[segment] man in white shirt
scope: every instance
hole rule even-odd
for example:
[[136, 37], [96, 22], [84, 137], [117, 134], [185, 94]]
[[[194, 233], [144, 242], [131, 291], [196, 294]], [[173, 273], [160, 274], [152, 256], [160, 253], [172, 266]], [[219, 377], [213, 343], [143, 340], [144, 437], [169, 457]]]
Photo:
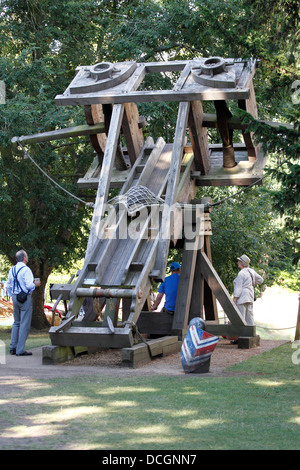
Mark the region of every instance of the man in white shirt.
[[244, 255], [238, 258], [238, 267], [240, 271], [238, 275], [233, 282], [234, 286], [234, 302], [239, 310], [247, 325], [254, 325], [253, 307], [254, 295], [254, 286], [257, 284], [261, 284], [264, 280], [253, 268], [249, 268], [250, 260], [248, 256]]
[[[34, 280], [32, 270], [27, 266], [28, 260], [28, 254], [23, 250], [21, 250], [16, 253], [16, 258], [17, 264], [10, 269], [8, 277], [7, 288], [8, 295], [12, 297], [13, 303], [14, 322], [12, 326], [10, 353], [19, 356], [25, 356], [32, 355], [32, 353], [25, 351], [25, 344], [31, 327], [32, 309], [32, 300], [31, 295], [36, 287], [40, 286], [40, 280]], [[17, 300], [17, 295], [22, 291], [28, 294], [27, 298], [23, 304]]]

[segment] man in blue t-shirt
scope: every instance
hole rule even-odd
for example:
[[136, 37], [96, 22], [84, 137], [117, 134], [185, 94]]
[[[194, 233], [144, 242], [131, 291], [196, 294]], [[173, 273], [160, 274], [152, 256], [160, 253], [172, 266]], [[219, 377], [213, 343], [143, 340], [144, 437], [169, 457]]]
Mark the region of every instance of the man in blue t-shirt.
[[160, 303], [164, 295], [166, 298], [164, 306], [162, 310], [163, 311], [173, 315], [175, 310], [179, 280], [181, 265], [177, 262], [173, 262], [170, 268], [171, 272], [170, 276], [166, 277], [164, 282], [160, 284], [160, 285], [156, 299], [152, 308], [153, 311], [155, 311]]

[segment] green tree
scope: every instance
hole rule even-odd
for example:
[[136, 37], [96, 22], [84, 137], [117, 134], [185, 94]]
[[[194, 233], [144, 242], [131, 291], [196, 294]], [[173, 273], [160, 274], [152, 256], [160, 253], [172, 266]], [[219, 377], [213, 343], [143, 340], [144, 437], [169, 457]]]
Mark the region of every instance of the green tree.
[[[52, 270], [84, 255], [88, 231], [85, 222], [90, 212], [88, 208], [53, 185], [23, 154], [11, 141], [12, 136], [45, 131], [84, 122], [83, 110], [59, 108], [54, 103], [55, 95], [65, 89], [74, 73], [74, 69], [82, 61], [95, 62], [94, 39], [99, 27], [92, 21], [98, 11], [95, 2], [67, 2], [46, 0], [42, 1], [1, 1], [2, 13], [0, 17], [1, 73], [0, 79], [6, 83], [6, 103], [0, 107], [0, 165], [1, 185], [0, 189], [1, 251], [14, 264], [14, 253], [22, 247], [29, 253], [29, 264], [35, 276], [41, 278], [41, 287], [33, 294], [33, 326], [39, 328], [47, 325], [43, 307], [43, 295], [47, 279]], [[77, 180], [88, 166], [93, 157], [92, 148], [87, 139], [73, 140], [67, 142], [61, 141], [32, 146], [28, 150], [45, 172], [71, 193], [78, 196]]]

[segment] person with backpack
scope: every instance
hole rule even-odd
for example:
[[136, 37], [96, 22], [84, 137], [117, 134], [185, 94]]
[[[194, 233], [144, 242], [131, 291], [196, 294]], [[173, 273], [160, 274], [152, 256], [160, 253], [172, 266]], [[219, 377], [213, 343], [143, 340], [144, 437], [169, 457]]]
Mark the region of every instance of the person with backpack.
[[10, 350], [10, 354], [21, 356], [25, 356], [32, 355], [32, 353], [25, 351], [25, 344], [31, 327], [32, 309], [32, 300], [31, 295], [35, 288], [40, 286], [40, 279], [34, 279], [31, 269], [27, 266], [28, 260], [28, 254], [23, 250], [21, 250], [16, 253], [16, 265], [11, 268], [8, 276], [7, 289], [8, 295], [12, 296], [14, 321], [12, 326]]
[[233, 300], [241, 314], [247, 325], [254, 325], [253, 307], [254, 297], [255, 299], [254, 290], [254, 286], [257, 284], [262, 284], [264, 280], [255, 270], [249, 267], [250, 261], [249, 257], [245, 255], [240, 256], [242, 257], [237, 258], [238, 262], [238, 267], [240, 271], [237, 276], [233, 282], [234, 286]]

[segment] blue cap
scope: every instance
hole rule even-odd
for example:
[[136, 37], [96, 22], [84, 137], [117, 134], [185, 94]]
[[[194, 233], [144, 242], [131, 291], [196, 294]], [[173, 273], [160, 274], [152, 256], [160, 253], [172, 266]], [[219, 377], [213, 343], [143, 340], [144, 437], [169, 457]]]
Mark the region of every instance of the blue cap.
[[170, 270], [177, 270], [182, 266], [177, 262], [173, 262], [170, 267]]

